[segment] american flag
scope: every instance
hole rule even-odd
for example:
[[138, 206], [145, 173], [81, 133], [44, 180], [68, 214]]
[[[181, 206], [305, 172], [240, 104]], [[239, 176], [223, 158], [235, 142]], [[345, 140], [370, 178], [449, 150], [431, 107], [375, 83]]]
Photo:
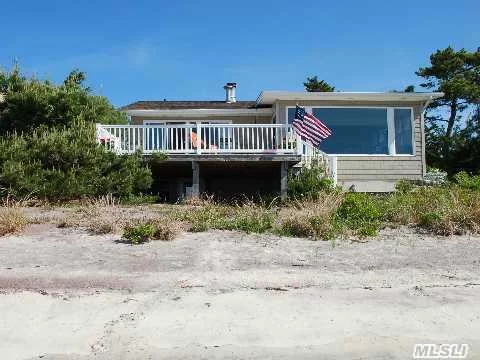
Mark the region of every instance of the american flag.
[[305, 109], [298, 106], [296, 108], [294, 119], [292, 125], [296, 132], [300, 135], [303, 140], [311, 142], [315, 147], [318, 147], [321, 141], [325, 139], [332, 134], [332, 131], [324, 124], [321, 121], [311, 114], [307, 113]]

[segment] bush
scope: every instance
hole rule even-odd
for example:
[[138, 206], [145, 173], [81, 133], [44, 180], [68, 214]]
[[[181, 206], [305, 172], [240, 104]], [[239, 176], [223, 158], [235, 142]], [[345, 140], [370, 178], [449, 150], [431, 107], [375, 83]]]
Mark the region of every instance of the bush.
[[153, 240], [156, 230], [155, 226], [151, 224], [140, 224], [142, 225], [129, 226], [124, 229], [123, 238], [133, 244], [139, 244]]
[[95, 134], [94, 125], [90, 124], [80, 123], [68, 129], [35, 130], [31, 134], [6, 136], [0, 139], [0, 187], [8, 190], [10, 194], [17, 198], [31, 194], [35, 196], [55, 201], [75, 199], [86, 197], [94, 197], [110, 194], [116, 197], [127, 197], [141, 192], [149, 188], [152, 182], [151, 171], [143, 161], [142, 156], [138, 153], [133, 155], [119, 156], [95, 143]]
[[319, 198], [319, 194], [323, 191], [330, 191], [334, 189], [333, 180], [327, 177], [324, 169], [318, 166], [314, 166], [311, 168], [301, 168], [297, 173], [290, 171], [288, 178], [288, 194], [290, 198], [297, 199], [316, 200]]
[[380, 202], [372, 195], [363, 193], [348, 193], [336, 213], [336, 219], [340, 224], [348, 229], [353, 230], [355, 234], [363, 236], [373, 236], [377, 234], [381, 224], [381, 220], [383, 215]]
[[397, 192], [405, 194], [406, 193], [410, 192], [414, 189], [414, 185], [411, 181], [405, 180], [399, 180], [395, 185], [395, 189]]
[[178, 234], [180, 232], [180, 228], [178, 224], [174, 222], [170, 222], [163, 220], [151, 220], [145, 223], [137, 225], [130, 225], [125, 227], [123, 234], [123, 239], [127, 240], [132, 244], [139, 244], [153, 240], [157, 240], [170, 241], [174, 239]]
[[455, 182], [461, 187], [463, 188], [475, 190], [480, 191], [480, 175], [475, 175], [473, 176], [464, 171], [456, 174], [454, 177]]

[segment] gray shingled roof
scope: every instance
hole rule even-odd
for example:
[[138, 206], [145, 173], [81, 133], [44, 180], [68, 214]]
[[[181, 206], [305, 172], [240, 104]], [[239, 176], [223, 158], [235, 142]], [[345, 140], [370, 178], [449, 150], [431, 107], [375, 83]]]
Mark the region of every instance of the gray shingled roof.
[[191, 109], [237, 109], [262, 108], [268, 108], [272, 106], [268, 105], [263, 105], [257, 106], [256, 101], [239, 101], [232, 103], [228, 103], [224, 101], [138, 101], [136, 102], [122, 107], [119, 109], [124, 111], [129, 110], [152, 110]]

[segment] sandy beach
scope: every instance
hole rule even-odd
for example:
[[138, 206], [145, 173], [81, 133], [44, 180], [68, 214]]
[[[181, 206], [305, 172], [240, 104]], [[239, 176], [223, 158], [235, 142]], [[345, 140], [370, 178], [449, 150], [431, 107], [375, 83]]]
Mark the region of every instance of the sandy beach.
[[332, 242], [223, 231], [183, 234], [172, 242], [158, 241], [136, 246], [123, 243], [118, 235], [92, 235], [85, 231], [58, 228], [53, 224], [30, 225], [24, 234], [4, 237], [0, 241], [0, 359], [196, 359], [201, 358], [258, 359], [262, 358], [341, 359], [404, 359], [412, 357], [413, 345], [417, 343], [466, 343], [470, 345], [469, 360], [480, 356], [480, 236], [435, 237], [404, 228], [383, 230], [378, 238], [365, 240], [341, 239]]

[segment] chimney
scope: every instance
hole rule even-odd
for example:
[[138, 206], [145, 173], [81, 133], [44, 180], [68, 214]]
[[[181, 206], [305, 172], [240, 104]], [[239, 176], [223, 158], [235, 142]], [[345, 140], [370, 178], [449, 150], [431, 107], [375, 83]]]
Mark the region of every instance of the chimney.
[[235, 103], [236, 101], [236, 86], [237, 84], [233, 82], [228, 82], [224, 87], [224, 88], [226, 92], [226, 102], [229, 103]]

